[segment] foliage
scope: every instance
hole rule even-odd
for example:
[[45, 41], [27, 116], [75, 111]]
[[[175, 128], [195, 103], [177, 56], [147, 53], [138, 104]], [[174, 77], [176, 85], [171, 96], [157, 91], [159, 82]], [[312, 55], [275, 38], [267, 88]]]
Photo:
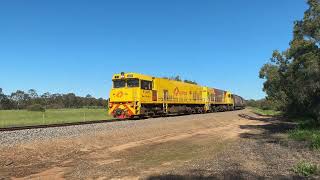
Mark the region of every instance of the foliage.
[[302, 176], [303, 176], [307, 177], [317, 173], [318, 171], [318, 166], [314, 164], [308, 162], [302, 161], [304, 162], [299, 162], [293, 169], [294, 172]]
[[258, 108], [264, 110], [279, 110], [279, 108], [275, 102], [267, 99], [253, 100], [252, 98], [251, 100], [247, 100], [246, 102], [247, 106], [252, 107]]
[[178, 75], [173, 77], [169, 78], [172, 80], [178, 81], [182, 81], [181, 77]]
[[281, 114], [281, 113], [280, 111], [270, 110], [265, 110], [257, 108], [253, 108], [253, 112], [260, 115], [265, 116], [276, 116]]
[[89, 106], [102, 107], [106, 108], [108, 103], [106, 99], [100, 98], [98, 99], [88, 95], [85, 97], [76, 96], [76, 95], [72, 93], [64, 94], [52, 94], [47, 92], [39, 96], [35, 89], [31, 89], [27, 92], [22, 91], [18, 90], [10, 95], [6, 95], [2, 93], [1, 87], [0, 96], [0, 110], [25, 109], [33, 109], [39, 105], [45, 109], [50, 109], [73, 108], [80, 108], [85, 106]]
[[187, 79], [183, 80], [182, 79], [178, 74], [177, 76], [165, 77], [162, 78], [167, 79], [178, 81], [187, 83], [191, 84], [195, 84], [196, 86], [198, 83], [196, 81], [188, 80]]
[[32, 111], [36, 111], [45, 112], [45, 109], [42, 105], [38, 104], [32, 104], [34, 105], [29, 105], [27, 108], [27, 110]]
[[266, 79], [263, 90], [268, 94], [267, 99], [271, 101], [276, 105], [278, 109], [283, 111], [290, 115], [306, 116], [310, 116], [320, 121], [320, 51], [319, 47], [320, 37], [320, 0], [308, 0], [309, 8], [305, 13], [303, 20], [295, 22], [293, 39], [290, 43], [290, 47], [285, 51], [281, 53], [278, 51], [274, 51], [272, 55], [271, 62], [263, 66], [260, 71], [260, 78]]
[[309, 118], [305, 117], [303, 118], [296, 119], [297, 123], [298, 121], [298, 126], [297, 128], [290, 131], [289, 132], [289, 138], [292, 139], [299, 141], [306, 141], [310, 143], [311, 148], [316, 149], [320, 149], [320, 132], [319, 128], [320, 126], [319, 122]]
[[310, 143], [311, 148], [316, 149], [320, 149], [320, 131], [315, 129], [295, 129], [289, 132], [289, 138], [300, 141], [306, 141]]
[[196, 81], [188, 80], [184, 80], [185, 83], [193, 84], [197, 85], [197, 82]]

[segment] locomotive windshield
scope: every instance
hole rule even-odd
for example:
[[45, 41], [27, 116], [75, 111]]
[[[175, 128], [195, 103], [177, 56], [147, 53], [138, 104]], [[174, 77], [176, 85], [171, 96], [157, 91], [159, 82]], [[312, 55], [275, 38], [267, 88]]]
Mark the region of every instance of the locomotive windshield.
[[140, 82], [139, 79], [130, 79], [124, 80], [126, 79], [123, 79], [119, 80], [113, 80], [113, 87], [116, 88], [133, 87], [138, 87], [140, 86]]
[[126, 81], [124, 80], [115, 80], [113, 81], [114, 87], [115, 88], [121, 88], [125, 87], [126, 83]]
[[127, 82], [127, 87], [139, 87], [139, 79], [128, 79]]

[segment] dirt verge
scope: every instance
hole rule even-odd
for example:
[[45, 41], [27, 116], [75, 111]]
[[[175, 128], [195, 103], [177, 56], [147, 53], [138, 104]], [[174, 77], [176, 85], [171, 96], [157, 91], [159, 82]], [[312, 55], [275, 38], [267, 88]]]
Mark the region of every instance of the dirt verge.
[[89, 179], [173, 179], [207, 179], [260, 178], [273, 178], [277, 177], [296, 178], [295, 174], [290, 170], [293, 164], [303, 159], [319, 163], [320, 155], [312, 151], [297, 149], [295, 145], [288, 141], [283, 133], [294, 126], [289, 123], [285, 123], [273, 118], [255, 115], [248, 110], [200, 115], [173, 117], [153, 120], [153, 119], [137, 122], [129, 128], [122, 128], [116, 131], [100, 131], [91, 135], [86, 134], [80, 137], [66, 138], [60, 138], [23, 143], [13, 147], [2, 147], [0, 155], [0, 172], [3, 179], [11, 178], [28, 179]]

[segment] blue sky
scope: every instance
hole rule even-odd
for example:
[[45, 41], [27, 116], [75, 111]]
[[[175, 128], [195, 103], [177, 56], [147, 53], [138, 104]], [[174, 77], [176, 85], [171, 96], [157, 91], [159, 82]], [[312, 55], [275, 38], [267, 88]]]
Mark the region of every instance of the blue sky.
[[53, 0], [49, 1], [35, 0], [2, 0], [0, 4], [0, 86], [7, 94], [18, 89], [25, 90], [33, 88], [41, 93], [45, 92], [60, 93], [74, 92], [79, 95], [91, 94], [96, 97], [108, 97], [112, 74], [120, 72], [138, 72], [158, 76], [166, 76], [179, 75], [186, 79], [195, 80], [200, 84], [230, 90], [246, 98], [252, 98], [256, 99], [264, 97], [262, 90], [263, 81], [258, 78], [258, 73], [261, 66], [268, 61], [274, 49], [285, 50], [288, 46], [292, 33], [293, 22], [302, 18], [307, 6], [304, 0], [205, 0], [134, 0], [89, 0], [85, 1], [75, 0]]

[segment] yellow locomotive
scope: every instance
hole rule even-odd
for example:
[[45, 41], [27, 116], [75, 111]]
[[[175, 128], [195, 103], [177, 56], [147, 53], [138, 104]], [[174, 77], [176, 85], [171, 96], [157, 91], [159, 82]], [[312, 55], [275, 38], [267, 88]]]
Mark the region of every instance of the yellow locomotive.
[[115, 74], [112, 79], [113, 83], [113, 87], [110, 93], [109, 114], [120, 119], [136, 117], [172, 114], [184, 114], [201, 113], [239, 109], [244, 108], [244, 100], [239, 96], [234, 95], [230, 92], [216, 89], [182, 82], [163, 78], [159, 78], [135, 73], [121, 73], [119, 74]]

